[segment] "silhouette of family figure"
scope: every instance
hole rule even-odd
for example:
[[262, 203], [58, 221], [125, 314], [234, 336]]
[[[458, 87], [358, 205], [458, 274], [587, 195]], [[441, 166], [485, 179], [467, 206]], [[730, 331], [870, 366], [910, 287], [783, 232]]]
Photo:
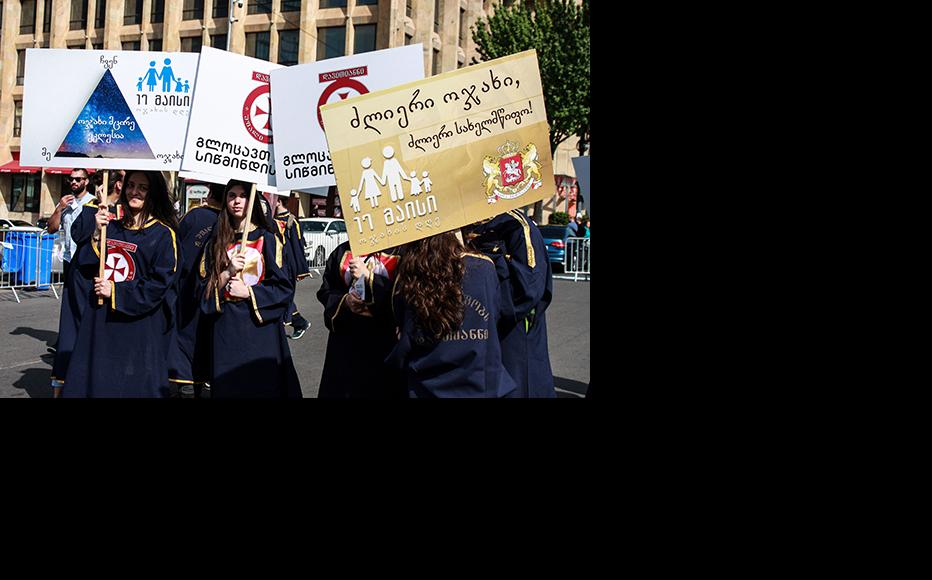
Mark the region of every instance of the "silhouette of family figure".
[[361, 195], [369, 201], [371, 209], [379, 206], [379, 197], [383, 194], [381, 187], [388, 186], [391, 200], [394, 203], [404, 198], [402, 179], [411, 183], [409, 193], [413, 197], [425, 192], [430, 193], [432, 184], [427, 170], [423, 172], [422, 179], [417, 179], [417, 171], [411, 171], [410, 178], [399, 162], [394, 156], [394, 149], [390, 146], [386, 146], [382, 151], [384, 160], [381, 175], [372, 168], [372, 159], [368, 157], [362, 159], [361, 164], [363, 170], [358, 188], [351, 190], [351, 207], [357, 214], [360, 210], [359, 196]]
[[144, 77], [139, 77], [137, 84], [137, 90], [142, 91], [142, 85], [145, 84], [149, 91], [154, 91], [160, 79], [162, 82], [162, 92], [172, 92], [172, 82], [175, 82], [174, 92], [181, 92], [188, 93], [190, 88], [189, 81], [181, 79], [175, 76], [174, 72], [171, 66], [171, 58], [166, 58], [161, 71], [156, 72], [156, 61], [150, 61], [149, 68]]

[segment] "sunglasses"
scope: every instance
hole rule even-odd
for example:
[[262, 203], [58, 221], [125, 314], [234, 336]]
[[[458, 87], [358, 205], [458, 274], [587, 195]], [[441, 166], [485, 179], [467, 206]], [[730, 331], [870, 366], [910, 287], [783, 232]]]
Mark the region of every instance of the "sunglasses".
[[69, 181], [81, 181], [86, 180], [89, 178], [83, 177], [69, 177]]

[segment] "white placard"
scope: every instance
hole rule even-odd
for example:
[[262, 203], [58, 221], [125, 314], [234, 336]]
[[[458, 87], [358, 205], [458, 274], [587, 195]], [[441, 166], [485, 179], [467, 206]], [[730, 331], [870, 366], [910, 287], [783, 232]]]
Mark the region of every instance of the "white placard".
[[424, 78], [423, 45], [417, 44], [293, 66], [273, 71], [271, 75], [272, 97], [277, 125], [273, 119], [275, 131], [275, 157], [277, 186], [286, 189], [305, 189], [336, 184], [323, 125], [319, 111], [321, 105], [351, 99], [355, 96], [377, 91]]
[[583, 156], [571, 159], [577, 176], [577, 180], [579, 184], [579, 191], [583, 194], [586, 211], [587, 216], [591, 214], [590, 161], [590, 156]]
[[210, 174], [227, 179], [233, 178], [257, 184], [261, 191], [263, 186], [275, 186], [275, 166], [273, 156], [273, 137], [271, 127], [271, 107], [269, 73], [283, 66], [209, 47], [202, 47], [198, 75], [199, 89], [194, 99], [181, 168], [186, 171]]
[[177, 171], [180, 167], [198, 63], [198, 55], [194, 53], [51, 49], [26, 49], [21, 150], [21, 163], [26, 166], [53, 167], [77, 167]]

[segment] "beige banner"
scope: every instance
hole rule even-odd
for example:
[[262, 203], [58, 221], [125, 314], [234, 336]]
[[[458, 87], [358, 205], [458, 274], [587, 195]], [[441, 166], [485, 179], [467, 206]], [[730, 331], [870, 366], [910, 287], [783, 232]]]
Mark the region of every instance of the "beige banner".
[[549, 136], [536, 52], [532, 50], [419, 81], [323, 106], [321, 110], [350, 241], [355, 252], [369, 253], [454, 229], [554, 196], [554, 183]]

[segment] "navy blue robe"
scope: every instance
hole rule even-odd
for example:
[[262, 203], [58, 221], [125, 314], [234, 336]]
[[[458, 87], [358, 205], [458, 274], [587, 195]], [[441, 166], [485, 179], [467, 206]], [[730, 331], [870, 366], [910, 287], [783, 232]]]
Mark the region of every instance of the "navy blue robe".
[[[86, 278], [77, 266], [76, 254], [66, 269], [62, 293], [58, 337], [51, 376], [52, 380], [64, 381], [70, 359], [74, 348], [84, 309], [89, 300], [88, 296], [93, 290], [93, 278]], [[94, 233], [96, 229], [95, 215], [98, 210], [98, 201], [94, 198], [85, 203], [81, 212], [72, 223], [70, 233], [74, 242], [79, 245], [87, 241]]]
[[545, 313], [552, 300], [552, 271], [543, 238], [537, 226], [520, 211], [513, 210], [483, 223], [463, 228], [472, 245], [498, 262], [503, 293], [504, 315], [499, 324], [503, 360], [506, 368], [518, 385], [518, 396], [552, 398], [556, 396], [550, 364]]
[[347, 269], [352, 255], [348, 241], [340, 244], [329, 256], [317, 297], [324, 307], [324, 322], [329, 332], [324, 365], [318, 394], [318, 398], [349, 398], [386, 399], [407, 397], [404, 377], [398, 369], [385, 364], [385, 359], [397, 343], [395, 322], [391, 308], [391, 291], [395, 279], [398, 256], [396, 249], [387, 249], [367, 259], [381, 261], [385, 266], [367, 280], [364, 300], [373, 313], [372, 317], [354, 314], [345, 304], [351, 281]]
[[394, 295], [395, 313], [401, 327], [401, 338], [387, 360], [405, 371], [410, 398], [499, 398], [516, 396], [518, 387], [502, 363], [502, 352], [497, 329], [497, 321], [500, 315], [501, 290], [496, 269], [490, 258], [466, 253], [463, 257], [465, 270], [462, 286], [464, 302], [464, 319], [459, 329], [438, 341], [423, 332], [417, 325], [414, 310], [404, 302], [399, 293]]
[[[210, 321], [212, 334], [212, 349], [210, 381], [212, 399], [225, 398], [301, 398], [302, 394], [281, 320], [294, 296], [294, 281], [283, 269], [282, 248], [275, 233], [257, 227], [247, 235], [248, 242], [256, 242], [261, 239], [263, 244], [261, 256], [264, 279], [254, 285], [249, 285], [251, 298], [243, 300], [224, 298], [224, 288], [212, 290], [211, 295], [204, 297], [213, 264], [212, 251], [213, 235], [202, 257], [198, 290], [202, 311]], [[247, 271], [256, 270], [247, 263]], [[234, 242], [239, 245], [239, 233]]]
[[[127, 228], [115, 221], [108, 224], [108, 270], [113, 281], [111, 297], [99, 307], [97, 295], [89, 294], [74, 350], [68, 367], [62, 396], [67, 397], [168, 397], [168, 355], [174, 319], [175, 287], [178, 274], [178, 252], [174, 229], [152, 218], [142, 228]], [[83, 276], [92, 280], [98, 274], [99, 246], [89, 239], [78, 247], [77, 264]]]
[[[285, 210], [274, 216], [274, 220], [278, 228], [280, 238], [284, 246], [284, 254], [286, 258], [286, 270], [296, 282], [310, 276], [310, 270], [304, 250], [305, 246], [297, 219], [292, 219], [289, 228], [289, 220], [292, 216], [288, 210]], [[283, 319], [286, 324], [290, 323], [293, 316], [299, 314], [293, 300]]]
[[186, 214], [179, 224], [178, 235], [181, 254], [181, 270], [179, 282], [175, 338], [172, 342], [170, 365], [170, 381], [177, 384], [203, 384], [209, 376], [210, 340], [211, 332], [208, 324], [202, 321], [200, 305], [201, 300], [197, 290], [199, 281], [198, 270], [201, 258], [221, 209], [213, 206], [202, 206], [193, 209]]

